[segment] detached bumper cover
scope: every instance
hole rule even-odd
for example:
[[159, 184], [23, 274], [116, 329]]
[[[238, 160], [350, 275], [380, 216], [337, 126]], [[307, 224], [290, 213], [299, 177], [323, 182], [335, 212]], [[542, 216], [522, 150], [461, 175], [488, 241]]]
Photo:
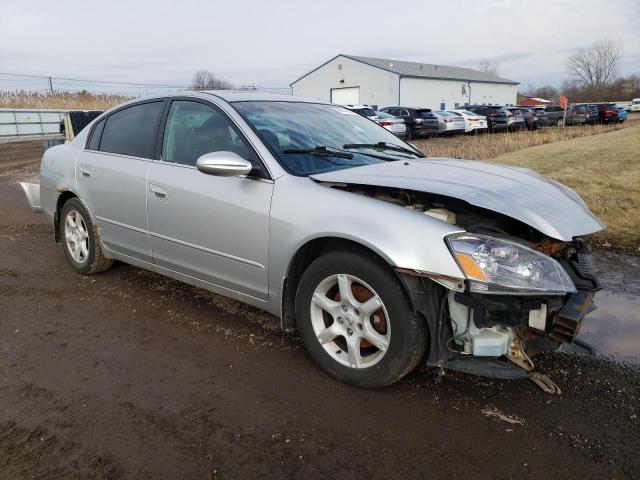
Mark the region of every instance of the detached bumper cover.
[[40, 185], [31, 183], [19, 182], [24, 192], [30, 207], [32, 211], [37, 212], [42, 212], [43, 210], [40, 203]]

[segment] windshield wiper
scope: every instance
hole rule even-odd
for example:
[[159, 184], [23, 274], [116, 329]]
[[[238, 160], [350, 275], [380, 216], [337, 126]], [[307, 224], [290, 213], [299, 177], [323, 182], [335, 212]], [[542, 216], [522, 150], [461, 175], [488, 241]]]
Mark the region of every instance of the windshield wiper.
[[341, 158], [352, 159], [354, 154], [347, 152], [341, 150], [326, 146], [317, 146], [311, 149], [287, 149], [283, 150], [283, 154], [307, 154], [321, 156], [333, 156]]
[[396, 151], [409, 154], [416, 156], [420, 158], [424, 158], [423, 154], [413, 150], [397, 145], [386, 142], [380, 142], [373, 144], [346, 144], [342, 147], [345, 149], [351, 149], [368, 148], [386, 150]]

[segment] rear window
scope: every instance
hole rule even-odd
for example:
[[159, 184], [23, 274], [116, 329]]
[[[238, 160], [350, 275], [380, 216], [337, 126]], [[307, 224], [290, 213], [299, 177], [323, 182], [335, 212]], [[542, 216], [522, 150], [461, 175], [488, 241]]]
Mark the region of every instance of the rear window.
[[375, 112], [380, 119], [387, 118], [395, 118], [394, 116], [388, 113], [380, 111], [376, 112]]
[[99, 150], [100, 141], [103, 129], [105, 124], [105, 120], [104, 119], [97, 123], [92, 132], [87, 148], [90, 150]]
[[103, 131], [99, 147], [100, 151], [144, 158], [153, 158], [155, 151], [155, 144], [159, 118], [163, 107], [163, 101], [158, 101], [131, 106], [110, 115], [107, 119]]
[[430, 118], [434, 115], [432, 115], [432, 111], [429, 109], [421, 109], [415, 111], [415, 116], [418, 118]]

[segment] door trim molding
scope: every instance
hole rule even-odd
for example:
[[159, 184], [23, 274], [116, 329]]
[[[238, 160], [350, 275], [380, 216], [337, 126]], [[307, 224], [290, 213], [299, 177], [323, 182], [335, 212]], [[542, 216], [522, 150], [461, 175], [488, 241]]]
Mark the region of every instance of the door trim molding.
[[150, 236], [164, 240], [184, 246], [229, 259], [253, 266], [258, 268], [265, 269], [265, 266], [258, 262], [215, 250], [168, 236], [153, 232], [149, 232]]

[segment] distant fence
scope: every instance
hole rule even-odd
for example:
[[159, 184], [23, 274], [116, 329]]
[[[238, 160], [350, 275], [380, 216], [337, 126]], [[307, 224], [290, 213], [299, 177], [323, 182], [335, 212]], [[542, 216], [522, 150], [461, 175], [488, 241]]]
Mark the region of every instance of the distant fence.
[[48, 139], [61, 138], [60, 123], [63, 119], [64, 114], [70, 110], [36, 109], [20, 109], [0, 108], [0, 141], [7, 141], [27, 139]]

